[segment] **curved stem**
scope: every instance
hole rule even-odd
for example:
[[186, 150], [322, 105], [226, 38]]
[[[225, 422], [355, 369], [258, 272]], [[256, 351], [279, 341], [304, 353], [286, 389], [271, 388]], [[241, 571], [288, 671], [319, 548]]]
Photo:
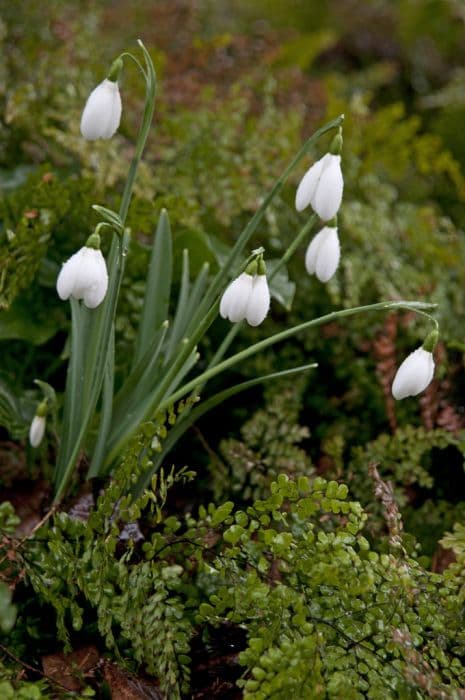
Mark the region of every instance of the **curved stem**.
[[180, 399], [186, 394], [195, 389], [199, 384], [203, 384], [210, 379], [228, 368], [254, 354], [303, 331], [329, 322], [361, 313], [375, 311], [387, 311], [401, 309], [423, 313], [427, 309], [433, 309], [437, 305], [418, 302], [401, 301], [397, 302], [384, 302], [336, 311], [298, 325], [275, 334], [258, 342], [242, 351], [228, 358], [214, 367], [208, 369], [196, 378], [189, 382], [161, 403], [158, 409], [161, 412]]

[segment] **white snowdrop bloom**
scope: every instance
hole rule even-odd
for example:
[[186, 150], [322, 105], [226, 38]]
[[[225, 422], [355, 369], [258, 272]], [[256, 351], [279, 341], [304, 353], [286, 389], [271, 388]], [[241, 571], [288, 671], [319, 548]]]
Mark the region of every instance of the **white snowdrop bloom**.
[[45, 433], [46, 421], [45, 415], [35, 415], [31, 423], [29, 433], [29, 441], [32, 447], [38, 447], [42, 441]]
[[223, 295], [220, 304], [220, 316], [233, 322], [237, 322], [243, 320], [246, 316], [248, 303], [253, 289], [254, 277], [245, 272], [243, 272], [228, 286]]
[[257, 326], [261, 324], [268, 313], [270, 306], [270, 294], [266, 276], [265, 274], [258, 274], [254, 277], [253, 284], [253, 288], [247, 306], [245, 317], [250, 326]]
[[302, 179], [297, 190], [295, 204], [297, 211], [303, 211], [310, 203], [314, 210], [323, 221], [328, 221], [335, 217], [341, 204], [344, 184], [341, 168], [341, 156], [328, 153], [311, 166]]
[[402, 363], [398, 369], [393, 382], [392, 389], [392, 394], [396, 400], [400, 400], [410, 396], [415, 396], [423, 391], [430, 383], [433, 377], [435, 365], [432, 353], [420, 346], [408, 356]]
[[321, 282], [327, 282], [336, 273], [340, 258], [340, 247], [337, 227], [330, 227], [326, 226], [313, 238], [307, 249], [305, 259], [305, 265], [309, 274], [315, 274]]
[[87, 307], [92, 309], [98, 306], [104, 299], [108, 285], [108, 275], [105, 260], [100, 250], [92, 247], [84, 246], [63, 264], [57, 280], [57, 291], [60, 298], [65, 300], [72, 296], [76, 299], [82, 299]]
[[105, 79], [92, 91], [86, 103], [81, 119], [80, 129], [82, 134], [87, 140], [104, 139], [108, 139], [112, 137], [118, 128], [120, 123], [122, 108], [121, 99], [118, 84], [116, 81]]

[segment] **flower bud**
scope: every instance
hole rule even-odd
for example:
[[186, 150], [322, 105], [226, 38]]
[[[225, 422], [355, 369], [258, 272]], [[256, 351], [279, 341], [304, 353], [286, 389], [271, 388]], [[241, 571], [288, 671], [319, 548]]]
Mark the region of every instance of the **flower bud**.
[[32, 447], [37, 448], [42, 441], [45, 433], [47, 408], [47, 402], [45, 399], [38, 407], [35, 415], [31, 423], [29, 431], [29, 441]]
[[398, 369], [393, 382], [392, 389], [393, 396], [396, 400], [400, 400], [410, 396], [415, 396], [425, 390], [433, 378], [435, 365], [432, 353], [420, 346], [408, 356], [402, 363]]
[[305, 260], [306, 269], [309, 274], [315, 274], [320, 281], [325, 283], [330, 280], [337, 270], [340, 258], [340, 246], [338, 236], [338, 230], [336, 226], [332, 227], [326, 226], [313, 238], [307, 249]]
[[122, 106], [118, 83], [115, 81], [107, 78], [100, 83], [91, 93], [86, 103], [81, 119], [80, 129], [82, 134], [87, 140], [108, 139], [112, 137], [120, 125]]

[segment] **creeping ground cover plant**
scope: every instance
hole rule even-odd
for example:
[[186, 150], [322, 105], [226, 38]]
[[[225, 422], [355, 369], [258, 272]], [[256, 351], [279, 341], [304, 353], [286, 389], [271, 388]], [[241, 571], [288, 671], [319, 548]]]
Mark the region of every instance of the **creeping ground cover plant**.
[[[274, 284], [288, 261], [321, 219], [323, 226], [307, 247], [306, 269], [324, 283], [336, 272], [340, 256], [337, 217], [343, 194], [343, 176], [341, 166], [343, 114], [319, 129], [304, 144], [259, 207], [213, 275], [205, 263], [194, 280], [190, 280], [188, 251], [183, 254], [180, 290], [173, 314], [170, 298], [172, 287], [173, 249], [168, 211], [163, 210], [156, 225], [146, 283], [146, 290], [130, 370], [126, 377], [115, 379], [115, 325], [118, 297], [130, 247], [131, 231], [125, 226], [135, 180], [153, 119], [156, 94], [156, 75], [151, 57], [140, 41], [142, 60], [125, 51], [113, 63], [106, 78], [91, 92], [81, 117], [81, 131], [84, 139], [109, 139], [119, 127], [122, 109], [118, 81], [128, 59], [134, 63], [145, 83], [145, 106], [118, 212], [96, 202], [93, 207], [101, 221], [88, 233], [85, 245], [64, 263], [56, 281], [59, 298], [69, 300], [71, 309], [70, 356], [60, 422], [58, 453], [54, 474], [56, 503], [65, 495], [83, 450], [90, 461], [87, 478], [107, 475], [117, 464], [124, 448], [144, 422], [167, 412], [182, 400], [182, 414], [146, 474], [142, 474], [136, 491], [147, 485], [167, 453], [184, 432], [201, 415], [229, 397], [253, 385], [284, 374], [280, 371], [229, 387], [210, 397], [205, 388], [208, 381], [246, 358], [305, 330], [356, 314], [399, 309], [421, 313], [437, 325], [427, 312], [432, 306], [420, 301], [384, 302], [337, 311], [302, 323], [270, 336], [265, 337], [240, 352], [228, 356], [228, 350], [243, 320], [254, 327], [264, 323], [270, 308], [270, 297], [277, 296]], [[254, 234], [263, 220], [267, 208], [281, 190], [290, 174], [304, 163], [308, 152], [328, 133], [331, 137], [328, 152], [309, 168], [296, 191], [296, 210], [301, 211], [311, 205], [314, 211], [304, 221], [293, 242], [268, 272], [264, 248], [251, 249]], [[196, 371], [200, 356], [197, 348], [219, 314], [233, 323], [205, 370]], [[422, 391], [433, 377], [430, 371], [424, 376], [418, 364], [406, 361], [400, 370], [393, 389], [396, 399]], [[56, 400], [52, 388], [44, 385], [46, 406]], [[100, 249], [102, 236], [109, 239], [109, 251], [106, 261]], [[310, 363], [284, 373], [303, 372], [316, 366]], [[429, 339], [427, 352], [432, 353], [436, 341]], [[34, 431], [34, 444], [40, 443], [37, 427]], [[43, 402], [39, 414], [45, 420]], [[200, 396], [199, 407], [193, 405]]]

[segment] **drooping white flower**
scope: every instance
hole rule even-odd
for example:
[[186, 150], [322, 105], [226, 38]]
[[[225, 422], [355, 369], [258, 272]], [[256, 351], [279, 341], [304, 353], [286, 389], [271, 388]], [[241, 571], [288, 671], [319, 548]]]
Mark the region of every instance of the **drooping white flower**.
[[407, 357], [399, 367], [395, 376], [392, 387], [392, 394], [396, 400], [400, 400], [410, 396], [415, 396], [423, 391], [430, 383], [433, 377], [435, 365], [432, 352], [428, 351], [422, 345]]
[[250, 325], [255, 327], [261, 324], [268, 313], [270, 306], [270, 294], [266, 276], [265, 274], [257, 274], [254, 278], [252, 291], [247, 306], [245, 318]]
[[121, 100], [118, 83], [107, 78], [100, 83], [91, 93], [86, 103], [81, 119], [80, 129], [82, 134], [87, 140], [108, 139], [112, 137], [118, 128], [120, 123], [122, 108]]
[[256, 274], [252, 275], [244, 272], [228, 286], [223, 295], [220, 304], [220, 315], [232, 322], [237, 322], [245, 319], [252, 326], [258, 326], [264, 319], [268, 312], [270, 304], [270, 295], [267, 280], [265, 274]]
[[311, 166], [302, 179], [297, 190], [295, 204], [297, 211], [303, 211], [310, 203], [314, 210], [323, 221], [328, 221], [335, 217], [341, 204], [344, 184], [341, 168], [341, 155], [328, 153]]
[[72, 296], [76, 299], [82, 299], [87, 307], [92, 309], [97, 307], [104, 300], [108, 285], [108, 275], [105, 260], [100, 250], [93, 247], [84, 246], [64, 263], [57, 279], [57, 291], [60, 298], [65, 300]]
[[29, 431], [29, 441], [32, 447], [38, 447], [42, 441], [45, 433], [46, 421], [45, 415], [35, 415], [31, 423]]
[[337, 227], [332, 227], [326, 226], [313, 238], [306, 251], [305, 262], [306, 268], [309, 274], [315, 274], [321, 282], [327, 282], [335, 273], [339, 263], [340, 257], [340, 247]]

